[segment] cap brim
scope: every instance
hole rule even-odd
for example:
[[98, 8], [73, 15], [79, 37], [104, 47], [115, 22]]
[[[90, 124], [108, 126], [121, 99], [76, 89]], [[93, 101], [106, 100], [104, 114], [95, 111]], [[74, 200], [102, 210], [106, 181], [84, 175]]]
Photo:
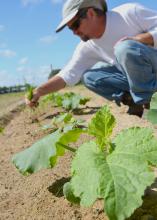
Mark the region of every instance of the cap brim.
[[76, 10], [76, 11], [72, 13], [61, 21], [61, 22], [56, 29], [56, 33], [57, 33], [63, 29], [67, 24], [69, 21], [73, 19], [78, 12], [78, 10]]

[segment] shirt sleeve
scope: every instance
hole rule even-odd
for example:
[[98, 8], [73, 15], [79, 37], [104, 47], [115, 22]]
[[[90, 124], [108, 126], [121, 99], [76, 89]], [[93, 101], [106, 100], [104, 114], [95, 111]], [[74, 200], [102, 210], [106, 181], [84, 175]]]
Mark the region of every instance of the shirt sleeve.
[[73, 55], [71, 60], [68, 63], [57, 75], [61, 77], [66, 83], [67, 85], [72, 86], [76, 84], [81, 80], [83, 73], [94, 65], [97, 61], [97, 57], [93, 50], [88, 43], [89, 42], [81, 42], [77, 47]]
[[139, 24], [143, 31], [144, 32], [148, 32], [152, 35], [154, 42], [154, 47], [157, 48], [157, 11], [152, 10], [145, 7], [139, 4], [136, 7], [136, 11], [137, 21]]

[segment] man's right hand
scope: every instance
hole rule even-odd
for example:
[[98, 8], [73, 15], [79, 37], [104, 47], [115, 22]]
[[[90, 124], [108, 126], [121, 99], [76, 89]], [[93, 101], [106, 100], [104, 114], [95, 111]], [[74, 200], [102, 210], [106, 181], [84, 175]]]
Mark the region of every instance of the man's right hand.
[[39, 103], [38, 102], [39, 99], [41, 95], [40, 94], [38, 90], [36, 88], [33, 92], [33, 96], [31, 100], [28, 99], [26, 95], [25, 97], [25, 101], [26, 105], [27, 105], [32, 108], [35, 107], [37, 107]]
[[33, 90], [33, 96], [30, 101], [27, 97], [25, 97], [25, 101], [28, 106], [32, 107], [36, 107], [38, 105], [38, 101], [40, 97], [46, 95], [50, 93], [55, 92], [65, 87], [66, 86], [66, 82], [59, 76], [57, 75], [51, 78], [45, 83], [41, 85], [37, 88]]

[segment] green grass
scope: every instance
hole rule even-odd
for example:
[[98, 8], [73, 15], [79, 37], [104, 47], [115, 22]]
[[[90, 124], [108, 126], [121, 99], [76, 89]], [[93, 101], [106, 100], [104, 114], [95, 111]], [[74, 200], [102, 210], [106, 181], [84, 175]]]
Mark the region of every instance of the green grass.
[[11, 106], [16, 105], [17, 102], [23, 99], [24, 99], [24, 92], [19, 92], [21, 93], [14, 93], [4, 94], [0, 94], [0, 114], [6, 113], [11, 107]]

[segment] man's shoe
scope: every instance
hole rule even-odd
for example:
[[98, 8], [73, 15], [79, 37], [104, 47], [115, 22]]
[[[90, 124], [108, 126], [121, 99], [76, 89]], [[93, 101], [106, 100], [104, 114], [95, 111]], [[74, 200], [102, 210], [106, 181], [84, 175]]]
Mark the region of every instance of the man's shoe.
[[122, 97], [121, 102], [125, 105], [131, 106], [135, 104], [131, 95], [129, 92], [125, 92]]
[[150, 107], [150, 102], [145, 104], [144, 105], [144, 109], [148, 109], [149, 111]]
[[128, 111], [126, 112], [130, 115], [135, 115], [141, 118], [143, 114], [144, 110], [144, 109], [143, 105], [139, 105], [135, 104], [131, 106], [130, 105]]
[[139, 117], [142, 117], [144, 110], [145, 109], [150, 109], [150, 103], [142, 104], [138, 104], [134, 103], [133, 99], [130, 93], [129, 92], [125, 92], [123, 96], [121, 101], [124, 105], [128, 105], [129, 107], [129, 108], [127, 112], [130, 115], [135, 115]]

